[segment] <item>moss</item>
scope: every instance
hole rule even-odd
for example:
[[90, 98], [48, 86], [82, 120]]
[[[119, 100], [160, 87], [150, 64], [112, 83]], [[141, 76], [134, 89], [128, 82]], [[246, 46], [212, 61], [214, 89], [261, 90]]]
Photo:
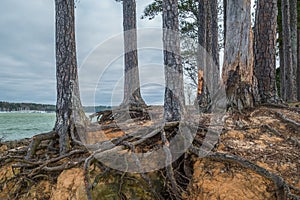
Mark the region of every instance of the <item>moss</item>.
[[[130, 174], [118, 175], [111, 173], [107, 176], [103, 177], [97, 185], [92, 191], [92, 195], [93, 199], [114, 200], [120, 199], [121, 195], [123, 199], [128, 199], [137, 200], [141, 199], [146, 200], [150, 200], [155, 199], [154, 195], [152, 194], [148, 185], [144, 179], [140, 175], [136, 174]], [[153, 175], [151, 179], [154, 178], [156, 191], [162, 186], [161, 184], [162, 182], [157, 179], [158, 176]]]

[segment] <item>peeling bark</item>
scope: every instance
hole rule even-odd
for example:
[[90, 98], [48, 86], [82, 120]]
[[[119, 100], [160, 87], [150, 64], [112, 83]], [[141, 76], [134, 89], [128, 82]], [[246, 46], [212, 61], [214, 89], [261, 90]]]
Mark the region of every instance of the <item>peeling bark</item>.
[[59, 137], [60, 154], [62, 155], [67, 153], [70, 149], [71, 142], [70, 137], [71, 126], [76, 123], [76, 124], [84, 125], [88, 121], [83, 110], [81, 103], [79, 89], [78, 78], [75, 37], [74, 6], [74, 0], [55, 0], [56, 16], [56, 68], [57, 90], [56, 117], [56, 121], [54, 130], [58, 133]]
[[207, 36], [207, 25], [208, 22], [207, 17], [208, 17], [207, 10], [208, 4], [207, 0], [199, 0], [198, 3], [198, 42], [197, 55], [198, 77], [198, 83], [197, 96], [196, 103], [199, 107], [201, 111], [206, 111], [208, 108], [211, 102], [209, 92], [207, 87], [206, 78], [209, 72], [208, 73], [207, 60], [207, 40], [209, 39]]
[[197, 60], [198, 70], [198, 82], [197, 103], [200, 107], [200, 110], [205, 111], [209, 110], [211, 106], [211, 98], [216, 92], [219, 85], [219, 66], [218, 33], [218, 25], [217, 21], [218, 17], [218, 5], [216, 0], [209, 1], [205, 0], [199, 0], [198, 3], [198, 54]]
[[227, 25], [226, 33], [226, 37], [224, 53], [224, 62], [222, 74], [223, 82], [225, 85], [227, 98], [230, 106], [239, 110], [246, 108], [253, 107], [254, 103], [254, 89], [255, 89], [253, 73], [253, 46], [252, 42], [253, 38], [251, 28], [250, 4], [250, 0], [240, 0], [234, 1], [230, 0], [232, 1], [227, 1], [227, 6], [226, 10], [227, 16], [226, 27]]

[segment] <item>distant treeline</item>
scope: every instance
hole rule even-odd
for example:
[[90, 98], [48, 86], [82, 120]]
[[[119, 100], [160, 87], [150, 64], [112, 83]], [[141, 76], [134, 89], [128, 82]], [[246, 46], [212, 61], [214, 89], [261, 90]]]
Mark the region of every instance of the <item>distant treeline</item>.
[[[45, 104], [27, 103], [13, 103], [0, 101], [0, 111], [4, 111], [8, 112], [15, 111], [25, 111], [34, 110], [50, 112], [55, 112], [56, 110], [56, 106], [54, 105]], [[85, 113], [86, 112], [92, 113], [94, 112], [98, 112], [104, 110], [110, 109], [112, 107], [108, 106], [84, 106]]]

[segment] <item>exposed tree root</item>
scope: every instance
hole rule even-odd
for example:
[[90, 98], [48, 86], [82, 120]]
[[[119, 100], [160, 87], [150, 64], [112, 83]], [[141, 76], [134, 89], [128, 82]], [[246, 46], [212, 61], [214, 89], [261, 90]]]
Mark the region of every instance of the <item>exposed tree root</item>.
[[92, 200], [92, 196], [90, 190], [92, 187], [91, 182], [90, 184], [89, 172], [89, 168], [92, 161], [95, 160], [93, 153], [92, 155], [91, 155], [87, 158], [85, 159], [84, 168], [84, 180], [86, 192], [88, 200]]
[[279, 137], [283, 138], [288, 141], [289, 141], [293, 144], [299, 148], [300, 148], [300, 143], [296, 138], [288, 136], [287, 138], [286, 136], [282, 134], [278, 131], [268, 125], [263, 125], [263, 129], [264, 128], [268, 130], [275, 135]]
[[171, 188], [170, 188], [172, 193], [170, 194], [174, 197], [171, 199], [177, 199], [175, 200], [181, 199], [180, 191], [178, 186], [176, 182], [176, 179], [174, 175], [174, 171], [172, 165], [172, 154], [171, 154], [169, 146], [169, 142], [166, 136], [165, 131], [163, 131], [161, 135], [162, 140], [163, 144], [163, 148], [164, 152], [166, 155], [166, 159], [165, 163], [166, 169], [166, 173], [167, 177], [171, 184]]
[[132, 106], [128, 107], [121, 107], [116, 109], [110, 110], [101, 111], [90, 115], [90, 119], [97, 117], [97, 121], [100, 123], [107, 122], [105, 123], [110, 122], [116, 119], [117, 119], [120, 121], [124, 121], [124, 119], [128, 119], [128, 118], [132, 119], [143, 120], [148, 120], [151, 118], [150, 117], [147, 111], [147, 108], [143, 108]]
[[58, 137], [57, 133], [55, 131], [51, 131], [51, 132], [39, 134], [40, 135], [33, 136], [32, 140], [28, 148], [27, 154], [25, 158], [27, 160], [32, 158], [36, 153], [38, 147], [42, 141], [54, 139]]
[[275, 113], [277, 117], [278, 117], [282, 120], [290, 125], [297, 130], [300, 130], [300, 123], [297, 122], [291, 119], [290, 119], [283, 114], [279, 112], [277, 112]]
[[[53, 143], [53, 148], [47, 148], [50, 143], [59, 137], [55, 132], [41, 134], [33, 137], [28, 149], [17, 149], [8, 152], [0, 158], [0, 167], [11, 163], [15, 176], [4, 182], [0, 182], [0, 191], [3, 184], [13, 183], [19, 187], [11, 191], [11, 195], [12, 199], [18, 199], [19, 196], [27, 192], [31, 186], [42, 180], [51, 180], [55, 183], [58, 174], [64, 170], [79, 166], [84, 169], [84, 179], [85, 189], [88, 200], [92, 200], [92, 194], [93, 190], [101, 180], [108, 174], [115, 174], [120, 177], [119, 190], [119, 198], [125, 198], [125, 194], [123, 194], [124, 181], [130, 177], [130, 173], [127, 171], [121, 172], [103, 165], [97, 158], [100, 157], [106, 157], [113, 153], [124, 152], [130, 152], [132, 159], [137, 167], [142, 171], [142, 166], [137, 154], [143, 152], [156, 145], [163, 149], [165, 161], [165, 167], [159, 170], [164, 181], [165, 189], [164, 194], [157, 191], [152, 180], [146, 172], [140, 173], [140, 178], [148, 185], [145, 190], [149, 191], [157, 199], [183, 199], [182, 194], [186, 192], [186, 187], [191, 179], [193, 171], [193, 163], [189, 158], [193, 155], [199, 155], [199, 149], [193, 145], [174, 163], [172, 163], [174, 154], [171, 152], [170, 143], [177, 133], [179, 125], [183, 124], [197, 131], [197, 135], [193, 138], [193, 144], [206, 145], [210, 145], [208, 149], [213, 149], [215, 144], [206, 143], [202, 141], [207, 132], [219, 136], [215, 129], [206, 125], [186, 122], [171, 122], [169, 123], [152, 125], [138, 130], [131, 131], [131, 128], [126, 129], [130, 133], [93, 144], [84, 146], [83, 142], [73, 134], [77, 131], [74, 126], [71, 131], [71, 137], [74, 144], [72, 151], [64, 155], [60, 156], [58, 151], [53, 151], [54, 148], [58, 149], [57, 144]], [[282, 177], [273, 173], [262, 167], [255, 164], [244, 158], [237, 156], [215, 152], [207, 154], [206, 158], [220, 162], [237, 164], [256, 173], [272, 181], [276, 187], [276, 191], [277, 199], [292, 199], [299, 200], [300, 189], [287, 183]], [[119, 124], [114, 123], [114, 113], [110, 111], [98, 112], [102, 130], [120, 131]], [[281, 133], [269, 125], [262, 126], [273, 134], [290, 142], [299, 147], [300, 145], [298, 139]], [[276, 116], [280, 118], [284, 123], [291, 125], [295, 129], [300, 127], [299, 123], [278, 112]], [[92, 167], [100, 170], [100, 174], [91, 179]], [[97, 131], [97, 126], [86, 127], [86, 130], [93, 130]], [[144, 116], [136, 116], [135, 120], [145, 120]], [[124, 158], [124, 165], [128, 161]], [[126, 122], [122, 126], [126, 127]], [[86, 146], [91, 152], [87, 151]]]
[[[280, 200], [286, 199], [287, 197], [292, 199], [295, 200], [299, 200], [300, 198], [300, 197], [296, 195], [291, 193], [289, 185], [284, 181], [282, 177], [279, 176], [274, 174], [266, 169], [255, 164], [247, 160], [240, 157], [234, 155], [230, 155], [216, 152], [217, 153], [212, 153], [207, 156], [206, 158], [212, 159], [218, 161], [226, 162], [230, 162], [238, 164], [244, 167], [245, 168], [249, 169], [266, 178], [273, 181], [276, 186], [277, 190], [276, 188], [277, 199]], [[189, 150], [196, 155], [200, 155], [200, 150], [193, 146], [192, 145], [189, 149]]]

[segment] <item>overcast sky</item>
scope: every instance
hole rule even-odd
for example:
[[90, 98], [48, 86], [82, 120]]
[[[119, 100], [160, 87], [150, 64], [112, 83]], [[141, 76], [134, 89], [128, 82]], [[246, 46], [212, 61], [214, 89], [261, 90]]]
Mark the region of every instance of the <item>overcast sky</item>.
[[[0, 101], [46, 103], [55, 104], [56, 98], [54, 33], [55, 20], [54, 0], [29, 0], [25, 1], [15, 0], [1, 0], [0, 15]], [[84, 105], [109, 105], [113, 102], [121, 101], [123, 77], [123, 62], [122, 51], [123, 47], [122, 34], [122, 5], [112, 0], [81, 0], [76, 9], [76, 31], [78, 64], [80, 68], [80, 83], [82, 100]], [[139, 52], [142, 92], [147, 102], [153, 104], [162, 102], [163, 75], [161, 45], [161, 35], [160, 31], [161, 23], [160, 16], [151, 21], [140, 19], [143, 9], [152, 0], [138, 0], [137, 5], [139, 36]]]

